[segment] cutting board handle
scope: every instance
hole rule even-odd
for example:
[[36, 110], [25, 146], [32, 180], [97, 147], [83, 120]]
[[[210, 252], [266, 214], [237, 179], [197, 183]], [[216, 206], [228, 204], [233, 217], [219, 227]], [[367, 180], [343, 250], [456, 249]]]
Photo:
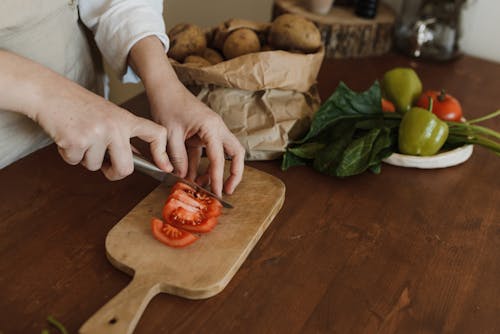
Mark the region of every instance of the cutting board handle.
[[94, 334], [98, 333], [115, 334], [128, 334], [132, 333], [149, 301], [160, 292], [158, 283], [154, 278], [142, 276], [136, 274], [130, 284], [127, 286], [100, 309], [88, 320], [82, 326], [79, 331], [80, 334]]

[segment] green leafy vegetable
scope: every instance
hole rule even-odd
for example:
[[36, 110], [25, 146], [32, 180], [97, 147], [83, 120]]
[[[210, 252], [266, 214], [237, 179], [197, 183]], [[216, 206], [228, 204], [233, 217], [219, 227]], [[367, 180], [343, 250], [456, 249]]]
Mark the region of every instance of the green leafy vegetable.
[[[343, 177], [359, 174], [369, 170], [376, 174], [380, 173], [382, 160], [398, 150], [398, 135], [402, 114], [383, 112], [381, 106], [381, 90], [377, 81], [367, 90], [360, 93], [354, 92], [341, 82], [335, 91], [319, 109], [314, 116], [308, 133], [300, 140], [290, 144], [283, 157], [282, 166], [283, 171], [293, 166], [310, 165], [317, 170], [328, 175]], [[500, 110], [488, 115], [462, 123], [458, 122], [447, 122], [449, 129], [449, 136], [443, 148], [451, 149], [468, 144], [480, 145], [500, 155], [500, 133], [488, 128], [475, 124], [485, 120], [500, 116]]]
[[396, 114], [388, 115], [381, 110], [381, 91], [377, 81], [365, 92], [357, 93], [349, 89], [342, 81], [335, 91], [316, 113], [313, 119], [310, 130], [303, 139], [289, 146], [283, 160], [282, 169], [286, 170], [292, 166], [312, 164], [314, 168], [323, 173], [334, 176], [343, 177], [359, 174], [369, 169], [376, 173], [380, 173], [380, 165], [382, 160], [393, 152], [397, 142], [394, 133], [398, 128], [401, 116]]

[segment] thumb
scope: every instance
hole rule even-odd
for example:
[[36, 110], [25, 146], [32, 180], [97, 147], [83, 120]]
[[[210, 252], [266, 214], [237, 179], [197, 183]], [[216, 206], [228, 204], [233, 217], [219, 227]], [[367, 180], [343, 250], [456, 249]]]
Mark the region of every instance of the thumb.
[[152, 156], [155, 163], [160, 169], [170, 172], [173, 170], [173, 167], [166, 152], [167, 140], [167, 129], [151, 121], [144, 119], [139, 118], [138, 117], [139, 121], [134, 128], [131, 135], [133, 137], [137, 137], [144, 141], [149, 143]]

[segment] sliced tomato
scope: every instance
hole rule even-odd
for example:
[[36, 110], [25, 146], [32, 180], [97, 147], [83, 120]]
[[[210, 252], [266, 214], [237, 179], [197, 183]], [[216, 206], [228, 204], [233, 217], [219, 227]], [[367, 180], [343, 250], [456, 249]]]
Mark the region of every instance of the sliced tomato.
[[178, 200], [198, 209], [202, 210], [206, 210], [206, 204], [202, 202], [197, 200], [192, 194], [184, 191], [180, 189], [176, 189], [171, 193], [170, 197], [176, 198]]
[[217, 217], [221, 214], [222, 206], [219, 201], [201, 192], [197, 191], [188, 185], [181, 183], [177, 183], [173, 188], [171, 193], [166, 202], [162, 214], [165, 222], [170, 224], [178, 228], [200, 233], [206, 233], [212, 230], [217, 223]]
[[217, 200], [216, 199], [212, 199], [212, 201], [207, 207], [205, 214], [208, 217], [217, 217], [221, 215], [222, 211], [222, 207], [221, 203]]
[[178, 182], [173, 186], [172, 191], [172, 192], [179, 189], [185, 192], [191, 193], [195, 193], [196, 191], [194, 188], [185, 183], [181, 182]]
[[167, 223], [172, 223], [173, 220], [183, 219], [197, 224], [201, 222], [205, 217], [202, 212], [198, 209], [178, 200], [175, 198], [169, 197], [164, 207], [162, 212], [163, 218]]
[[216, 199], [205, 194], [197, 191], [188, 185], [180, 182], [173, 186], [173, 188], [171, 196], [191, 206], [198, 208], [208, 217], [216, 217], [221, 214], [222, 206], [220, 202]]
[[160, 219], [156, 218], [152, 218], [151, 225], [154, 237], [161, 242], [171, 247], [179, 248], [187, 246], [195, 242], [198, 238], [197, 236], [187, 231], [179, 229], [175, 227], [170, 224], [164, 222]]
[[[174, 226], [180, 229], [197, 233], [208, 233], [216, 226], [218, 222], [216, 217], [208, 217], [198, 224], [194, 224], [187, 220], [182, 219], [174, 220], [170, 223]], [[183, 213], [177, 212], [181, 215]]]

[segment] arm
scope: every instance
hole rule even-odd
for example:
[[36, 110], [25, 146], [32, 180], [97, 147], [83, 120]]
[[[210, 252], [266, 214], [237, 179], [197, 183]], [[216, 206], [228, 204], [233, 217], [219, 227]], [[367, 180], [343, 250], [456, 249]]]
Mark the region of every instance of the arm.
[[[144, 83], [151, 107], [153, 119], [167, 128], [167, 151], [176, 173], [181, 176], [186, 176], [191, 179], [195, 178], [202, 150], [205, 146], [210, 163], [208, 174], [198, 178], [199, 182], [210, 182], [213, 191], [220, 195], [223, 188], [226, 193], [232, 193], [242, 177], [244, 160], [244, 149], [227, 128], [220, 117], [199, 101], [180, 83], [168, 61], [165, 52], [168, 47], [168, 42], [161, 13], [162, 9], [162, 0], [82, 0], [79, 5], [81, 19], [94, 33], [97, 44], [107, 62], [121, 75], [126, 71], [126, 59]], [[224, 152], [232, 158], [230, 177], [223, 183]]]
[[[154, 119], [167, 128], [167, 152], [176, 172], [191, 179], [195, 179], [203, 147], [205, 147], [210, 164], [208, 174], [201, 177], [198, 181], [209, 180], [213, 192], [219, 195], [223, 192], [231, 194], [242, 179], [245, 151], [237, 139], [228, 129], [220, 117], [197, 99], [186, 89], [178, 79], [166, 56], [161, 41], [152, 35], [142, 39], [134, 45], [130, 53], [129, 62], [133, 68], [143, 81], [151, 107], [151, 112]], [[230, 177], [223, 183], [223, 177], [225, 154], [232, 158], [230, 172]]]
[[137, 82], [140, 80], [135, 75], [127, 66], [127, 59], [133, 45], [142, 38], [153, 35], [159, 38], [164, 46], [165, 51], [168, 49], [169, 43], [165, 30], [162, 14], [163, 0], [80, 0], [79, 5], [79, 11], [82, 22], [93, 32], [96, 43], [105, 60], [116, 73], [126, 82]]
[[[80, 163], [90, 170], [102, 169], [106, 177], [112, 180], [123, 178], [133, 171], [133, 167], [130, 138], [137, 136], [150, 143], [151, 149], [156, 162], [160, 168], [167, 170], [172, 169], [165, 152], [166, 132], [164, 128], [150, 121], [137, 117], [54, 72], [30, 60], [5, 51], [0, 50], [0, 109], [9, 110], [24, 114], [39, 124], [55, 142], [62, 157], [66, 162], [73, 165]], [[109, 151], [111, 164], [102, 165], [104, 155], [107, 149]]]

